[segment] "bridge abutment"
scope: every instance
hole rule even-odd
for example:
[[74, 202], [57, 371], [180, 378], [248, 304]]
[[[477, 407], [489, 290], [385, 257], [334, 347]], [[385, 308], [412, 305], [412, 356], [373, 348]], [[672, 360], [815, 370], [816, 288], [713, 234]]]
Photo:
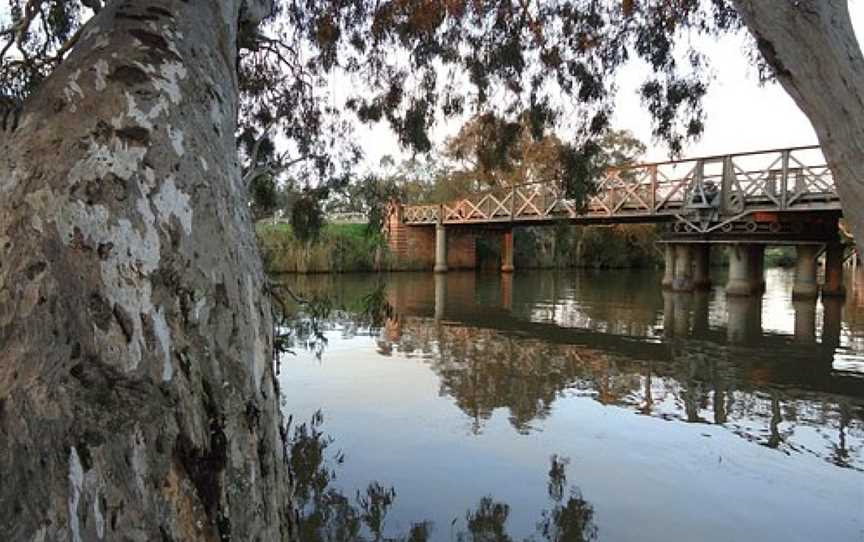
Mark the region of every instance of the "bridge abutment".
[[814, 244], [801, 244], [796, 247], [796, 256], [795, 279], [792, 292], [793, 299], [803, 299], [814, 298], [818, 296], [819, 289], [817, 279], [817, 258], [818, 247]]

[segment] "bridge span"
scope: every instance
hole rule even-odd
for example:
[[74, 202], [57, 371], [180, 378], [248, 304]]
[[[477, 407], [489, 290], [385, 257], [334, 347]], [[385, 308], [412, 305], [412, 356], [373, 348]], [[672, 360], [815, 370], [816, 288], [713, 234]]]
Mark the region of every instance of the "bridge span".
[[607, 169], [585, 201], [580, 203], [568, 197], [563, 188], [556, 183], [534, 182], [485, 190], [451, 201], [434, 204], [391, 204], [384, 230], [391, 250], [399, 259], [416, 261], [420, 268], [430, 264], [437, 273], [453, 268], [470, 268], [476, 265], [474, 246], [478, 234], [491, 231], [501, 235], [502, 272], [513, 272], [513, 227], [550, 224], [562, 221], [577, 224], [666, 223], [668, 229], [661, 240], [666, 254], [663, 287], [682, 292], [709, 286], [709, 244], [721, 243], [729, 247], [730, 270], [727, 295], [760, 295], [764, 286], [763, 271], [764, 250], [767, 245], [795, 245], [797, 254], [794, 297], [818, 296], [817, 272], [818, 258], [824, 251], [826, 269], [823, 295], [843, 295], [842, 268], [845, 250], [837, 224], [843, 212], [832, 174], [818, 145], [673, 160]]

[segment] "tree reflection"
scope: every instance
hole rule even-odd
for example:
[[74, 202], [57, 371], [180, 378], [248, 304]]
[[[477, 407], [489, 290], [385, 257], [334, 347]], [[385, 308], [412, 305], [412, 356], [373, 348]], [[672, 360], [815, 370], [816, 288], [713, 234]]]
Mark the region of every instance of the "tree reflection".
[[[288, 443], [291, 469], [298, 506], [295, 521], [297, 539], [307, 542], [423, 542], [430, 541], [435, 528], [431, 521], [414, 522], [404, 534], [385, 535], [386, 518], [397, 497], [395, 488], [385, 486], [376, 481], [369, 484], [365, 491], [357, 491], [353, 500], [345, 496], [340, 489], [334, 487], [337, 477], [336, 468], [346, 460], [340, 452], [328, 458], [328, 451], [334, 440], [322, 433], [323, 415], [318, 411], [309, 422], [295, 427]], [[550, 507], [542, 512], [536, 527], [536, 533], [525, 541], [543, 540], [551, 542], [585, 542], [597, 540], [598, 529], [594, 521], [594, 509], [575, 486], [566, 491], [568, 459], [552, 455], [547, 485]], [[511, 542], [516, 540], [509, 532], [508, 520], [511, 508], [508, 504], [496, 500], [491, 496], [483, 496], [475, 507], [464, 513], [464, 526], [458, 525], [454, 538], [460, 542]]]
[[[345, 457], [339, 452], [328, 460], [327, 451], [333, 441], [320, 430], [324, 419], [319, 410], [308, 423], [301, 424], [294, 429], [289, 442], [289, 462], [294, 484], [295, 497], [298, 504], [296, 519], [297, 539], [307, 542], [356, 542], [385, 540], [383, 536], [386, 516], [396, 497], [395, 489], [386, 487], [376, 482], [370, 483], [365, 492], [357, 491], [354, 500], [349, 499], [338, 489], [333, 487], [337, 474], [334, 466], [341, 465]], [[423, 541], [428, 539], [429, 528], [424, 524], [415, 524], [405, 537], [386, 540], [406, 540]]]
[[460, 532], [457, 538], [460, 542], [511, 542], [512, 538], [506, 533], [506, 524], [510, 510], [509, 506], [505, 503], [495, 502], [491, 496], [486, 496], [481, 499], [475, 510], [469, 510], [466, 514], [467, 531]]
[[[346, 295], [301, 308], [293, 323], [283, 326], [295, 342], [319, 355], [327, 343], [320, 325], [338, 327], [345, 336], [360, 333], [376, 337], [376, 348], [381, 355], [423, 353], [420, 357], [438, 377], [441, 394], [449, 397], [472, 421], [472, 430], [479, 434], [496, 411], [503, 408], [513, 428], [521, 433], [532, 432], [552, 411], [554, 403], [565, 395], [587, 396], [605, 405], [628, 408], [640, 414], [693, 423], [722, 425], [746, 440], [787, 453], [812, 453], [841, 467], [864, 469], [862, 450], [864, 443], [864, 389], [860, 380], [836, 377], [831, 366], [831, 350], [819, 345], [803, 345], [788, 338], [764, 335], [751, 341], [729, 341], [724, 332], [702, 330], [703, 337], [674, 337], [663, 343], [529, 321], [472, 304], [469, 294], [453, 285], [447, 296], [459, 294], [450, 305], [454, 311], [446, 319], [435, 319], [434, 312], [408, 294], [434, 298], [434, 288], [398, 288], [402, 301], [391, 300], [393, 291], [380, 281]], [[798, 427], [812, 428], [826, 441], [823, 449], [806, 444]], [[305, 300], [324, 299], [321, 290], [308, 293]], [[746, 314], [762, 314], [745, 304]]]
[[270, 282], [269, 293], [273, 301], [274, 345], [278, 374], [281, 357], [285, 354], [294, 354], [294, 348], [301, 348], [311, 352], [320, 360], [328, 343], [325, 332], [333, 328], [334, 324], [341, 325], [347, 334], [355, 334], [359, 330], [373, 336], [394, 317], [394, 311], [387, 298], [385, 281], [379, 279], [376, 286], [359, 297], [359, 299], [339, 300], [325, 291], [298, 291], [278, 282]]
[[553, 505], [552, 509], [543, 512], [543, 519], [538, 523], [537, 528], [545, 540], [552, 542], [587, 542], [597, 539], [598, 529], [593, 520], [594, 514], [593, 506], [583, 498], [580, 490], [574, 487], [570, 489], [570, 495], [565, 503], [563, 499], [566, 482], [566, 467], [569, 461], [553, 455], [551, 459], [551, 467], [549, 473], [548, 493]]

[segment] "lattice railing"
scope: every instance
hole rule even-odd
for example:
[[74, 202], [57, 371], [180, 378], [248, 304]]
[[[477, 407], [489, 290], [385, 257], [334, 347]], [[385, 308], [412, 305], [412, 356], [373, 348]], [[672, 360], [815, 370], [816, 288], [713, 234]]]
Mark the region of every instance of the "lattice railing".
[[438, 222], [439, 216], [439, 205], [405, 205], [403, 208], [403, 221], [410, 224], [424, 224], [429, 223], [433, 224]]
[[683, 217], [692, 214], [712, 215], [714, 221], [755, 211], [840, 210], [832, 174], [817, 146], [811, 146], [689, 159], [610, 169], [597, 182], [596, 189], [580, 210], [574, 200], [567, 198], [560, 186], [549, 183], [530, 183], [488, 190], [439, 205], [404, 205], [404, 221], [409, 224], [447, 223], [452, 224], [517, 221], [541, 221], [561, 218], [604, 219], [667, 216]]

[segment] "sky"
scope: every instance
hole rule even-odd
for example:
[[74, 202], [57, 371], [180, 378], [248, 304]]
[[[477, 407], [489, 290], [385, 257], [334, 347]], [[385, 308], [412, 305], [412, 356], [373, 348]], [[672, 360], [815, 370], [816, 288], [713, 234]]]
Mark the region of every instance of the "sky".
[[[755, 69], [745, 57], [745, 41], [743, 35], [728, 35], [719, 39], [699, 38], [700, 48], [708, 57], [716, 76], [704, 101], [706, 115], [705, 130], [699, 141], [686, 144], [682, 156], [701, 156], [817, 144], [819, 143], [810, 123], [791, 98], [778, 83], [760, 87]], [[617, 129], [628, 129], [649, 147], [643, 161], [661, 161], [669, 159], [668, 149], [652, 141], [650, 116], [641, 103], [636, 91], [648, 72], [647, 66], [634, 63], [625, 68], [618, 79], [619, 89], [612, 126]], [[384, 155], [406, 157], [389, 128], [382, 124], [373, 128], [361, 130], [360, 140], [370, 142], [364, 146], [367, 166], [374, 167]], [[864, 35], [864, 0], [849, 0], [850, 15], [860, 44]], [[435, 127], [434, 143], [441, 143], [459, 130], [458, 122]]]

